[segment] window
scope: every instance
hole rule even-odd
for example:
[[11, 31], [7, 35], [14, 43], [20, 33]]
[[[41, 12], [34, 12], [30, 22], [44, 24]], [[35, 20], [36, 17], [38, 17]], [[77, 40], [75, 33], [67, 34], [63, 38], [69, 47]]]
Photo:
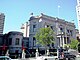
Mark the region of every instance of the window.
[[62, 28], [59, 29], [62, 30]]
[[36, 25], [33, 25], [33, 33], [35, 31], [36, 27]]
[[72, 37], [72, 30], [70, 30], [70, 33]]
[[15, 45], [19, 45], [19, 38], [16, 38]]
[[0, 45], [4, 44], [3, 43], [2, 41], [4, 40], [0, 37]]
[[60, 28], [60, 31], [63, 32], [63, 28]]
[[69, 30], [66, 31], [69, 33]]
[[49, 25], [46, 26], [49, 27]]
[[33, 25], [33, 28], [36, 28], [36, 25]]
[[60, 38], [58, 36], [59, 42], [58, 41], [59, 45], [60, 47]]
[[71, 43], [70, 42], [69, 37], [67, 37], [67, 44]]
[[34, 36], [33, 39], [33, 46], [35, 46], [36, 40]]
[[9, 38], [9, 45], [13, 44], [12, 43], [12, 38]]
[[79, 11], [78, 12], [79, 14]]
[[64, 43], [66, 44], [67, 43], [66, 40], [67, 37], [64, 37]]
[[52, 31], [53, 30], [53, 26], [51, 26]]

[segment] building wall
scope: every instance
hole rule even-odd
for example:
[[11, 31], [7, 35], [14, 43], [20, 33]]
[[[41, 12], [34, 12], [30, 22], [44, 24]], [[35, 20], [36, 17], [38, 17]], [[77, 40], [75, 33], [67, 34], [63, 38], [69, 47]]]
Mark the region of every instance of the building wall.
[[22, 51], [22, 44], [23, 34], [20, 32], [12, 31], [14, 32], [9, 32], [8, 34], [9, 46], [9, 52], [12, 53], [16, 53], [16, 49], [18, 52], [19, 53], [23, 52]]
[[[75, 26], [74, 23], [69, 22], [65, 21], [64, 19], [56, 18], [55, 17], [51, 17], [52, 16], [44, 15], [44, 14], [41, 14], [40, 16], [34, 16], [33, 14], [32, 16], [30, 17], [30, 19], [29, 19], [29, 25], [28, 26], [29, 26], [29, 47], [32, 48], [36, 47], [36, 42], [35, 42], [35, 46], [33, 46], [34, 45], [34, 43], [33, 43], [35, 40], [33, 40], [35, 34], [36, 34], [37, 31], [41, 28], [45, 28], [45, 27], [51, 27], [55, 33], [54, 38], [55, 37], [55, 41], [56, 43], [54, 44], [55, 47], [62, 46], [62, 42], [63, 42], [63, 48], [65, 44], [69, 44], [70, 43], [70, 41], [73, 38], [73, 39], [76, 39]], [[62, 42], [60, 42], [61, 40], [64, 40]], [[61, 38], [61, 35], [62, 35], [62, 38]], [[64, 43], [66, 41], [66, 43]], [[62, 30], [61, 30], [62, 29]], [[63, 33], [63, 34], [62, 34]], [[59, 40], [60, 40], [60, 41]], [[69, 41], [68, 41], [69, 40]]]
[[27, 37], [23, 37], [22, 43], [23, 49], [26, 49], [26, 51], [29, 47], [29, 38]]
[[79, 35], [80, 33], [80, 0], [77, 0], [77, 4], [76, 8], [77, 16], [78, 23]]
[[3, 36], [4, 35], [0, 34], [0, 48], [3, 44]]
[[0, 34], [3, 34], [4, 24], [5, 19], [5, 15], [2, 13], [0, 13]]
[[80, 42], [80, 36], [79, 31], [80, 30], [76, 29], [76, 36], [78, 41]]
[[21, 32], [22, 32], [24, 37], [29, 37], [29, 29], [28, 22], [27, 22], [23, 24], [22, 24], [21, 28]]
[[35, 47], [33, 40], [34, 36], [35, 35], [37, 30], [38, 30], [40, 25], [39, 24], [39, 20], [38, 19], [34, 19], [34, 20], [29, 21], [29, 27], [30, 25], [29, 34], [29, 47], [32, 48], [34, 44]]
[[[61, 47], [62, 45], [62, 42], [61, 41], [59, 41], [60, 40], [64, 40], [63, 41], [63, 48], [65, 44], [69, 44], [71, 40], [72, 39], [76, 39], [75, 27], [74, 23], [68, 22], [64, 20], [57, 18], [56, 25], [57, 23], [57, 28], [56, 26], [57, 30], [57, 35], [58, 39], [60, 39], [57, 41], [60, 42], [61, 42], [60, 45]], [[61, 39], [61, 35], [62, 33], [62, 37]]]

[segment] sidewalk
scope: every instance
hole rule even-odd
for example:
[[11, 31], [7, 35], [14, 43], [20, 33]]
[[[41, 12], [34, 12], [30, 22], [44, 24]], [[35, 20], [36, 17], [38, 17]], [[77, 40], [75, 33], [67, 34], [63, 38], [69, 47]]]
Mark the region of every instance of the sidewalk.
[[27, 58], [25, 59], [10, 59], [13, 60], [36, 60], [36, 58]]
[[27, 58], [29, 59], [25, 59], [28, 60], [36, 60], [36, 58]]

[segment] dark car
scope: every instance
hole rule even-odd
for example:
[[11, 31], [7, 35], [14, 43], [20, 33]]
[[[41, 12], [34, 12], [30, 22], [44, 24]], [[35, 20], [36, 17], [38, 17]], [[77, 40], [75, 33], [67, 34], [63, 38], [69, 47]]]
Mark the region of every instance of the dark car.
[[66, 58], [73, 59], [75, 60], [76, 56], [69, 53], [64, 53], [64, 57]]

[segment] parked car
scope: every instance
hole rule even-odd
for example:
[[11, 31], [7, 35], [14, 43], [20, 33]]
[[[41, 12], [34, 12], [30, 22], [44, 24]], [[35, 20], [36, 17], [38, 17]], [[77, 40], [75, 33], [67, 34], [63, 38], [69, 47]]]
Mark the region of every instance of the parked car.
[[11, 60], [11, 58], [7, 56], [0, 56], [0, 60]]
[[68, 53], [64, 53], [64, 57], [67, 58], [75, 60], [76, 56], [71, 54], [67, 52]]

